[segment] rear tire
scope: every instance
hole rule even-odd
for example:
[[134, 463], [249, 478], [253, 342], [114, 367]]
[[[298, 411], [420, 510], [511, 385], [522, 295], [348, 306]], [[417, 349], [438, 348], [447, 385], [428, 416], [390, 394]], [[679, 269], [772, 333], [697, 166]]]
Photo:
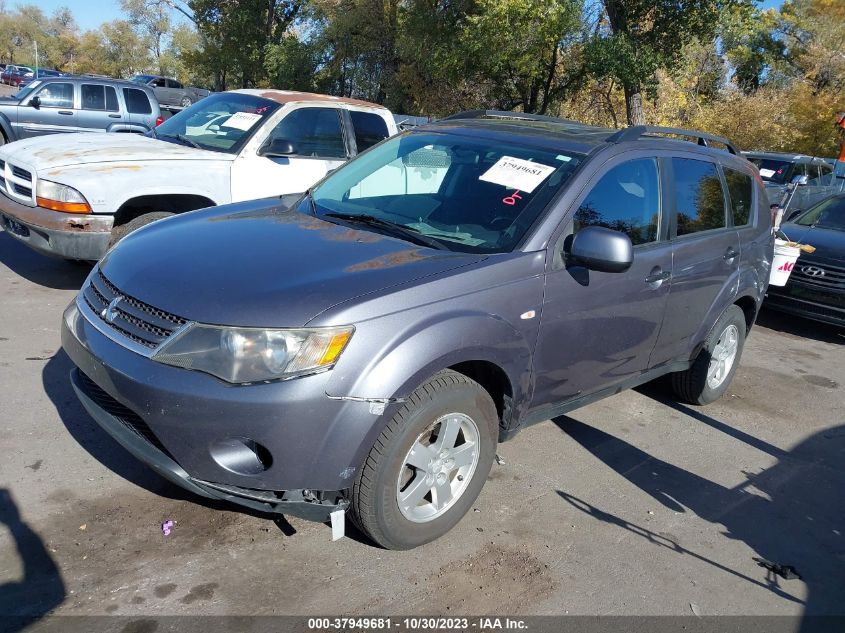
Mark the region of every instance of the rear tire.
[[744, 345], [746, 330], [745, 316], [741, 308], [731, 304], [719, 318], [709, 334], [702, 349], [689, 370], [671, 374], [673, 390], [680, 399], [690, 404], [705, 405], [715, 401], [724, 394], [731, 382], [739, 364]]
[[161, 219], [175, 215], [174, 213], [166, 212], [152, 212], [137, 217], [125, 224], [113, 228], [111, 232], [111, 236], [108, 247], [111, 248], [127, 235], [132, 232], [144, 226]]
[[190, 97], [184, 96], [181, 101], [181, 106], [184, 108], [191, 106], [193, 102], [192, 101]]
[[488, 476], [495, 454], [498, 420], [496, 408], [488, 393], [476, 382], [461, 374], [448, 370], [437, 374], [412, 393], [400, 411], [396, 413], [374, 444], [352, 487], [351, 519], [373, 541], [384, 548], [400, 550], [410, 549], [439, 538], [455, 526], [474, 503]]

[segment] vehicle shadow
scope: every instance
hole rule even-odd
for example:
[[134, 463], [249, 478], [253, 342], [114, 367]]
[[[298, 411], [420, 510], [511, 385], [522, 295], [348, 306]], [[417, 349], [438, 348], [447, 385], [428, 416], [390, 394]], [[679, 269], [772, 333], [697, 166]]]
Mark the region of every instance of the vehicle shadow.
[[[816, 616], [845, 615], [845, 583], [835, 579], [845, 578], [845, 559], [842, 555], [842, 540], [845, 530], [845, 425], [833, 426], [810, 436], [789, 451], [782, 450], [684, 405], [666, 401], [667, 405], [699, 422], [704, 423], [777, 459], [776, 464], [758, 473], [743, 472], [747, 480], [731, 489], [655, 457], [623, 440], [568, 416], [561, 416], [553, 420], [558, 427], [604, 464], [672, 511], [682, 513], [690, 511], [706, 521], [723, 526], [726, 538], [741, 540], [758, 555], [753, 559], [761, 568], [759, 577], [743, 573], [685, 548], [673, 540], [561, 490], [556, 491], [568, 503], [597, 520], [616, 525], [645, 539], [652, 544], [691, 557], [751, 584], [763, 587], [785, 600], [804, 604], [802, 630], [812, 630], [818, 623]], [[786, 582], [773, 565], [793, 565], [806, 585], [807, 598], [804, 602], [793, 595], [796, 580]]]
[[763, 308], [759, 313], [756, 322], [760, 326], [783, 333], [803, 338], [808, 338], [822, 342], [845, 345], [845, 328], [811, 320], [766, 308], [765, 302]]
[[71, 385], [69, 374], [73, 365], [64, 350], [60, 349], [46, 364], [42, 372], [42, 382], [45, 391], [55, 407], [62, 422], [74, 440], [96, 460], [120, 477], [156, 495], [170, 499], [189, 501], [210, 509], [236, 511], [252, 516], [273, 520], [284, 534], [291, 535], [295, 530], [277, 515], [265, 513], [226, 502], [206, 498], [187, 491], [160, 476], [147, 466], [138, 460], [121, 446], [92, 419], [79, 401]]
[[22, 519], [11, 493], [6, 489], [0, 489], [0, 522], [8, 531], [17, 550], [23, 572], [22, 580], [16, 581], [0, 582], [0, 628], [13, 633], [24, 630], [43, 617], [62, 603], [66, 596], [66, 589], [58, 566], [49, 553], [43, 541]]
[[79, 289], [91, 270], [91, 264], [86, 262], [74, 262], [48, 257], [32, 250], [12, 237], [0, 228], [0, 262], [17, 274], [36, 284], [59, 290]]

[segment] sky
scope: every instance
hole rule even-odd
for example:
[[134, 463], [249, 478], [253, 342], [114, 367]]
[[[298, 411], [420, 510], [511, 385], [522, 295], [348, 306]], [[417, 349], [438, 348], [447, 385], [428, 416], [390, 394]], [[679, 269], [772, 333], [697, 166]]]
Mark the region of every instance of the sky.
[[[104, 22], [124, 17], [120, 9], [119, 1], [113, 0], [30, 0], [26, 3], [33, 3], [42, 8], [46, 13], [50, 14], [58, 7], [66, 6], [72, 13], [83, 30], [94, 29]], [[782, 5], [783, 0], [763, 0], [761, 7], [765, 8], [778, 7]], [[13, 7], [19, 3], [7, 3], [7, 6]]]

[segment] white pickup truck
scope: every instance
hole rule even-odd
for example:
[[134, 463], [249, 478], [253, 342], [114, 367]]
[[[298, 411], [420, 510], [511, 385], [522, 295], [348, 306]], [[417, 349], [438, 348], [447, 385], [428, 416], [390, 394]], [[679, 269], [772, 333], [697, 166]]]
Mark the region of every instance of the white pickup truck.
[[149, 136], [87, 133], [52, 135], [9, 143], [0, 149], [0, 222], [7, 232], [39, 252], [68, 259], [98, 260], [110, 245], [132, 230], [168, 215], [226, 203], [303, 192], [349, 158], [398, 131], [393, 116], [386, 108], [363, 101], [306, 93], [276, 90], [238, 90], [209, 96], [164, 122]]

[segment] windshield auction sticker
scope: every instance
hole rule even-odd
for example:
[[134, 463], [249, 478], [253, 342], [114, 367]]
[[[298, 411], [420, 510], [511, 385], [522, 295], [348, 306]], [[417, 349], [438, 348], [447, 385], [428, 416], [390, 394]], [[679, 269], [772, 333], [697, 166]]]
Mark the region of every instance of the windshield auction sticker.
[[509, 156], [502, 156], [493, 166], [480, 176], [479, 180], [485, 181], [530, 193], [554, 171], [555, 167], [545, 165]]
[[229, 117], [221, 126], [234, 128], [246, 131], [255, 125], [256, 122], [263, 118], [259, 114], [243, 112], [238, 112]]

